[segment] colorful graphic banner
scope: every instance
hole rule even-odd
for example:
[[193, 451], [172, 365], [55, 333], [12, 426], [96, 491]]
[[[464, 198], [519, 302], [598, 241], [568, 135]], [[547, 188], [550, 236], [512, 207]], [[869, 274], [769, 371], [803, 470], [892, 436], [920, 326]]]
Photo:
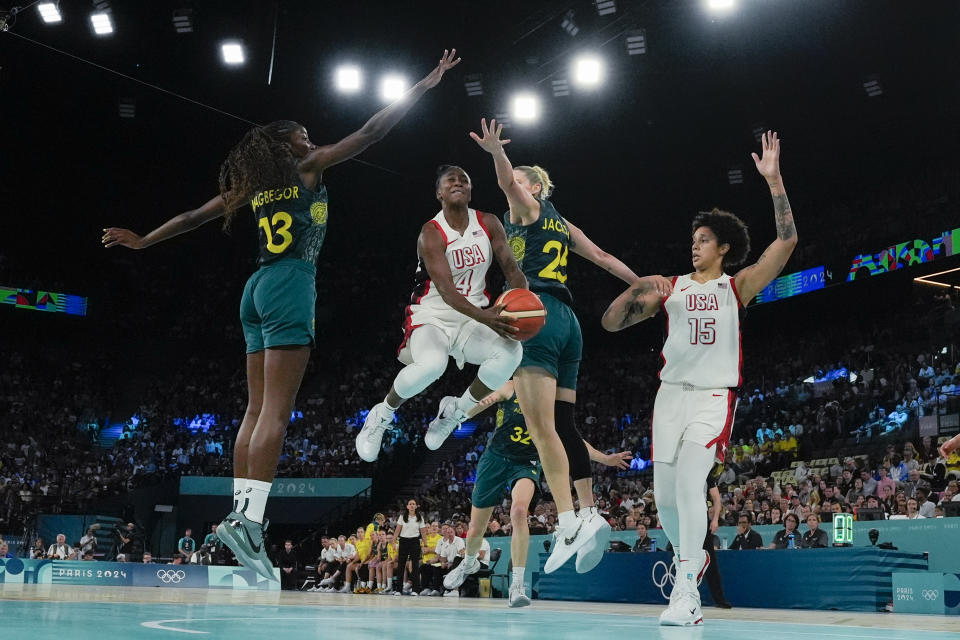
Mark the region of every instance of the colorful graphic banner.
[[87, 298], [70, 294], [28, 289], [0, 286], [0, 303], [14, 305], [16, 308], [83, 316], [87, 315]]
[[821, 265], [801, 271], [778, 277], [759, 293], [756, 298], [756, 303], [762, 303], [771, 302], [822, 289], [825, 287], [828, 276], [825, 267]]
[[847, 278], [848, 282], [854, 281], [862, 269], [867, 269], [869, 277], [900, 269], [930, 262], [939, 257], [947, 257], [960, 254], [960, 227], [950, 231], [946, 231], [928, 243], [922, 239], [916, 239], [900, 243], [884, 249], [876, 254], [860, 254], [854, 258], [849, 269]]

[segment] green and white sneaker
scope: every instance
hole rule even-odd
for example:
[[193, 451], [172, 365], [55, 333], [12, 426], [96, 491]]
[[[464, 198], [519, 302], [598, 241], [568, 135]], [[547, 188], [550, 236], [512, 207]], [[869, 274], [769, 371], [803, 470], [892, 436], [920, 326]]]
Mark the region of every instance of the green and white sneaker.
[[269, 524], [266, 519], [262, 525], [248, 519], [243, 513], [231, 512], [217, 527], [216, 532], [219, 539], [234, 552], [238, 560], [243, 566], [252, 569], [265, 578], [272, 581], [278, 581], [274, 573], [274, 568], [266, 553], [264, 541], [264, 534]]

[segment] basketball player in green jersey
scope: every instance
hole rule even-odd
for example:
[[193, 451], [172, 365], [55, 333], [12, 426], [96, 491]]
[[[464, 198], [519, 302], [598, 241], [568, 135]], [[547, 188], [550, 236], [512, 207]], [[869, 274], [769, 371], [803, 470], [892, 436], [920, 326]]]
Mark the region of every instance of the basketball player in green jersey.
[[[509, 212], [504, 215], [504, 226], [516, 259], [529, 282], [529, 288], [540, 296], [548, 312], [546, 324], [536, 336], [524, 342], [523, 358], [514, 378], [516, 393], [535, 445], [540, 453], [544, 472], [558, 509], [558, 525], [552, 551], [544, 569], [547, 574], [555, 571], [576, 552], [578, 572], [590, 571], [600, 560], [609, 540], [610, 527], [597, 513], [593, 500], [589, 453], [575, 425], [574, 412], [578, 372], [582, 349], [582, 337], [579, 323], [571, 308], [572, 296], [566, 285], [568, 252], [572, 251], [632, 285], [641, 279], [617, 258], [602, 250], [577, 227], [561, 216], [549, 199], [553, 185], [546, 171], [539, 167], [513, 167], [502, 148], [510, 140], [501, 140], [502, 124], [481, 120], [481, 136], [471, 131], [470, 136], [493, 157], [499, 186], [508, 198]], [[659, 276], [644, 278], [659, 290], [669, 290], [669, 281]], [[581, 510], [575, 515], [569, 483], [572, 474]]]
[[234, 445], [234, 509], [217, 528], [218, 537], [233, 550], [241, 564], [274, 581], [274, 569], [267, 556], [263, 536], [267, 524], [263, 516], [287, 426], [315, 336], [316, 260], [326, 235], [328, 212], [323, 170], [355, 156], [384, 137], [428, 90], [438, 85], [445, 72], [461, 62], [454, 51], [446, 51], [436, 67], [402, 97], [373, 116], [362, 128], [332, 145], [314, 146], [303, 126], [293, 121], [278, 121], [251, 129], [228, 155], [220, 174], [220, 194], [199, 208], [179, 215], [142, 237], [125, 228], [105, 228], [102, 242], [106, 248], [119, 245], [139, 250], [193, 229], [222, 215], [228, 225], [239, 207], [250, 203], [259, 227], [259, 269], [249, 278], [243, 293], [240, 312], [247, 349], [248, 405]]
[[[540, 476], [539, 454], [532, 442], [511, 380], [502, 387], [485, 398], [468, 413], [468, 418], [477, 415], [494, 403], [498, 403], [496, 427], [478, 464], [474, 489], [471, 497], [472, 507], [464, 560], [445, 577], [444, 586], [448, 589], [457, 589], [468, 576], [477, 572], [481, 568], [477, 557], [494, 507], [500, 504], [506, 486], [511, 490], [511, 521], [513, 529], [511, 541], [512, 574], [508, 602], [510, 607], [522, 607], [531, 604], [525, 588], [524, 575], [529, 546], [529, 526], [527, 518], [531, 508], [535, 506]], [[626, 470], [633, 455], [629, 451], [612, 454], [603, 454], [584, 441], [592, 461]]]

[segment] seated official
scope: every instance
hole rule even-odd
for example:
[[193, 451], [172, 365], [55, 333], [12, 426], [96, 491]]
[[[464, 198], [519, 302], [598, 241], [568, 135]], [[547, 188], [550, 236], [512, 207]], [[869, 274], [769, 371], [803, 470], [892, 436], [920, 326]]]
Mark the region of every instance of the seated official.
[[828, 545], [828, 537], [825, 531], [819, 527], [819, 517], [815, 514], [811, 514], [807, 516], [806, 521], [809, 530], [803, 534], [801, 541], [801, 548], [826, 548]]
[[774, 537], [773, 541], [768, 548], [773, 549], [786, 549], [791, 547], [790, 542], [793, 541], [793, 548], [799, 548], [800, 544], [800, 535], [798, 531], [799, 519], [794, 513], [787, 513], [783, 519], [784, 529], [778, 531]]
[[634, 544], [632, 550], [634, 552], [651, 552], [652, 539], [647, 535], [647, 527], [641, 523], [636, 526], [637, 535], [637, 539]]
[[757, 549], [763, 546], [762, 536], [751, 528], [751, 513], [746, 511], [739, 515], [737, 527], [739, 532], [729, 547], [732, 550]]

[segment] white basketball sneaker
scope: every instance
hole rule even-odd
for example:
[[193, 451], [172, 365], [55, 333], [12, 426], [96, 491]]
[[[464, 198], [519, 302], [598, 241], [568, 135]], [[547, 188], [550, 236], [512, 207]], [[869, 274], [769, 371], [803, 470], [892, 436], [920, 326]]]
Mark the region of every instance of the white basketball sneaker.
[[429, 450], [438, 450], [452, 432], [457, 429], [466, 417], [466, 413], [457, 408], [457, 398], [453, 396], [446, 396], [440, 402], [437, 417], [429, 423], [428, 430], [423, 440]]
[[560, 567], [584, 546], [590, 543], [605, 526], [609, 529], [609, 525], [598, 515], [582, 518], [578, 516], [569, 530], [558, 526], [554, 534], [553, 547], [550, 556], [546, 562], [544, 568], [545, 573], [552, 573]]
[[576, 516], [581, 519], [598, 518], [602, 523], [595, 536], [577, 551], [576, 568], [577, 573], [585, 573], [593, 569], [602, 559], [609, 546], [611, 531], [610, 525], [597, 513], [595, 508], [582, 509]]
[[448, 590], [454, 590], [459, 588], [469, 575], [475, 574], [480, 568], [480, 563], [477, 558], [473, 558], [472, 562], [466, 558], [444, 577], [443, 586]]
[[374, 462], [378, 457], [381, 447], [383, 436], [386, 430], [390, 428], [394, 418], [394, 413], [387, 407], [385, 402], [381, 402], [374, 406], [369, 412], [360, 433], [355, 438], [356, 447], [359, 457], [367, 462]]
[[687, 568], [684, 563], [677, 562], [677, 575], [673, 591], [671, 592], [670, 603], [667, 609], [660, 615], [659, 624], [663, 626], [699, 626], [703, 624], [701, 601], [698, 586], [704, 575], [710, 563], [709, 555], [704, 551], [704, 558], [701, 562]]
[[514, 608], [529, 606], [531, 602], [530, 598], [526, 595], [524, 582], [514, 581], [511, 585], [509, 591], [509, 607]]

